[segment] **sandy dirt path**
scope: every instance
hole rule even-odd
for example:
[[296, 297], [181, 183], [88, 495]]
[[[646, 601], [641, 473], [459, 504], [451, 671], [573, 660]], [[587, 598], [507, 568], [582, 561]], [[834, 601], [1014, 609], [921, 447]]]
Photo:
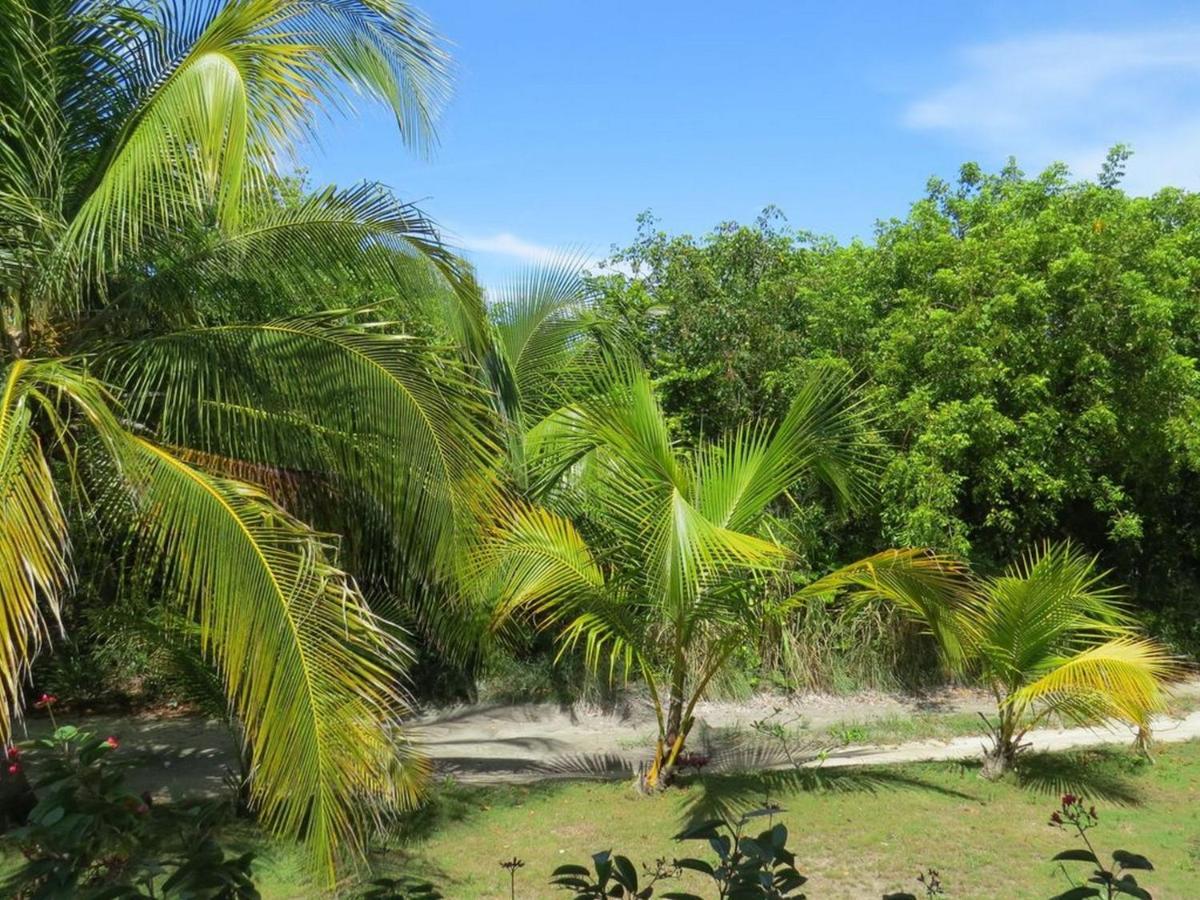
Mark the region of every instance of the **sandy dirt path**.
[[[432, 759], [439, 775], [477, 783], [524, 782], [561, 778], [626, 777], [644, 763], [656, 727], [649, 705], [632, 700], [617, 710], [565, 708], [550, 704], [478, 705], [428, 711], [407, 724], [407, 731]], [[981, 736], [912, 741], [889, 746], [833, 746], [829, 729], [898, 717], [972, 714], [993, 708], [986, 694], [959, 690], [919, 696], [886, 695], [759, 697], [736, 703], [701, 703], [690, 747], [711, 757], [709, 772], [775, 768], [792, 764], [777, 744], [754, 733], [750, 724], [774, 714], [780, 720], [802, 726], [800, 754], [813, 757], [824, 750], [821, 766], [872, 765], [969, 758], [980, 754]], [[91, 731], [119, 736], [123, 750], [139, 763], [130, 775], [131, 787], [164, 799], [222, 793], [236, 764], [235, 739], [221, 721], [184, 716], [88, 716], [80, 723]], [[1028, 736], [1035, 749], [1050, 750], [1132, 742], [1132, 732], [1122, 725], [1109, 728], [1043, 729]], [[1200, 710], [1156, 721], [1155, 740], [1167, 742], [1200, 739]], [[1200, 706], [1200, 680], [1183, 686], [1177, 693], [1182, 710]], [[45, 719], [27, 722], [27, 733], [35, 737], [49, 731]]]

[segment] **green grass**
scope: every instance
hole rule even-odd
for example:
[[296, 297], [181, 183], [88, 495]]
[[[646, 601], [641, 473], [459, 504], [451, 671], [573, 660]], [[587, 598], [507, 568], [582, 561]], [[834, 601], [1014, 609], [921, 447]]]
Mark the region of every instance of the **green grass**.
[[977, 715], [969, 713], [917, 713], [913, 714], [894, 714], [877, 718], [840, 722], [828, 728], [826, 733], [832, 742], [839, 746], [854, 744], [871, 744], [884, 746], [929, 739], [946, 740], [951, 738], [982, 733], [982, 723]]
[[[1139, 880], [1159, 899], [1200, 897], [1200, 743], [1163, 745], [1153, 766], [1119, 750], [1102, 750], [1029, 759], [1023, 776], [995, 784], [980, 781], [974, 765], [926, 764], [887, 769], [831, 770], [804, 778], [789, 774], [695, 778], [659, 797], [638, 797], [627, 783], [572, 783], [476, 788], [446, 783], [372, 861], [380, 874], [404, 872], [437, 880], [448, 899], [508, 898], [508, 881], [498, 862], [516, 856], [527, 862], [518, 874], [518, 898], [565, 897], [545, 886], [550, 872], [563, 862], [584, 862], [593, 851], [612, 848], [644, 863], [661, 856], [705, 855], [705, 846], [674, 843], [672, 835], [697, 816], [758, 806], [767, 797], [782, 805], [800, 870], [809, 876], [808, 895], [814, 898], [878, 897], [889, 890], [916, 890], [915, 873], [929, 866], [939, 870], [949, 897], [1046, 898], [1066, 888], [1062, 876], [1048, 860], [1058, 851], [1076, 845], [1072, 837], [1047, 826], [1047, 818], [1065, 789], [1084, 796], [1097, 805], [1102, 823], [1092, 835], [1104, 854], [1119, 848], [1148, 854], [1158, 869]], [[265, 898], [315, 896], [294, 852], [275, 846], [263, 852], [258, 871]], [[704, 892], [702, 883], [681, 881], [674, 886]]]

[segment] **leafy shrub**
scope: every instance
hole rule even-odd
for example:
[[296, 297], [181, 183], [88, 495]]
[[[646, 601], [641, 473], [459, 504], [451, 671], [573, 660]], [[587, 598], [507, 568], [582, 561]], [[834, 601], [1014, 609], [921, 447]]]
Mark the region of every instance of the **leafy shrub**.
[[[799, 889], [807, 880], [795, 867], [795, 856], [787, 848], [788, 830], [782, 823], [774, 823], [755, 837], [745, 834], [746, 827], [754, 819], [773, 816], [782, 810], [777, 807], [768, 807], [744, 814], [736, 823], [720, 819], [706, 821], [677, 835], [678, 841], [705, 840], [717, 856], [716, 862], [695, 858], [677, 859], [670, 863], [663, 859], [657, 860], [654, 868], [643, 868], [643, 879], [640, 884], [637, 868], [627, 857], [604, 852], [593, 855], [593, 871], [581, 865], [563, 865], [554, 871], [550, 884], [574, 892], [574, 900], [598, 900], [609, 897], [643, 900], [652, 897], [656, 883], [678, 876], [684, 869], [697, 872], [711, 880], [715, 893], [708, 896], [726, 900], [805, 900]], [[660, 895], [661, 900], [703, 900], [700, 896], [685, 892], [672, 891]]]
[[[250, 874], [252, 853], [228, 857], [212, 835], [215, 807], [197, 806], [181, 810], [154, 807], [148, 796], [137, 797], [124, 789], [123, 763], [113, 758], [120, 745], [116, 736], [104, 738], [67, 724], [57, 728], [51, 737], [8, 749], [9, 774], [21, 773], [23, 751], [36, 760], [38, 776], [33, 783], [37, 798], [24, 824], [5, 835], [2, 843], [19, 851], [26, 860], [2, 885], [5, 896], [24, 898], [86, 898], [92, 900], [140, 897], [183, 898], [190, 900], [250, 900], [259, 896]], [[42, 705], [52, 705], [53, 698], [43, 697]]]

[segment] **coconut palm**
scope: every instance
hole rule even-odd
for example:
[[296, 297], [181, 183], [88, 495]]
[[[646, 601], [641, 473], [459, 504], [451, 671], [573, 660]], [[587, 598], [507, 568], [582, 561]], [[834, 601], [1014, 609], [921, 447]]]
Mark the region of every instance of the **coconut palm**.
[[1024, 737], [1030, 729], [1052, 717], [1085, 724], [1117, 719], [1137, 729], [1139, 740], [1148, 740], [1152, 716], [1164, 708], [1166, 684], [1180, 673], [1179, 664], [1162, 645], [1145, 637], [1121, 602], [1119, 590], [1104, 583], [1109, 573], [1098, 570], [1097, 560], [1068, 543], [1046, 543], [1032, 549], [998, 576], [976, 581], [951, 610], [937, 599], [923, 607], [912, 604], [911, 595], [899, 594], [888, 598], [921, 622], [937, 621], [943, 647], [950, 649], [954, 666], [978, 676], [997, 699], [996, 719], [989, 722], [993, 741], [985, 758], [984, 775], [995, 778], [1009, 769], [1025, 746]]
[[642, 781], [649, 790], [668, 782], [693, 724], [695, 705], [739, 648], [755, 644], [767, 623], [784, 620], [809, 598], [848, 589], [880, 597], [902, 589], [940, 590], [954, 579], [946, 561], [919, 551], [894, 551], [844, 568], [785, 600], [761, 588], [790, 555], [788, 549], [757, 530], [771, 502], [807, 478], [823, 483], [846, 502], [865, 494], [871, 469], [857, 438], [866, 413], [843, 377], [821, 370], [796, 396], [786, 417], [776, 426], [755, 423], [718, 442], [689, 451], [675, 443], [648, 378], [641, 372], [624, 373], [595, 395], [568, 406], [535, 426], [526, 440], [527, 461], [546, 505], [513, 500], [496, 519], [494, 531], [475, 554], [475, 570], [486, 594], [495, 599], [495, 628], [516, 617], [557, 633], [562, 653], [580, 649], [589, 668], [617, 675], [639, 674], [653, 702], [659, 727], [654, 760]]
[[[250, 795], [269, 828], [304, 839], [329, 879], [340, 848], [357, 848], [367, 825], [383, 810], [413, 800], [424, 768], [399, 750], [389, 728], [406, 710], [399, 682], [407, 651], [339, 563], [338, 541], [312, 527], [348, 524], [382, 537], [375, 556], [348, 542], [378, 591], [402, 592], [411, 584], [436, 582], [489, 479], [488, 409], [461, 362], [479, 351], [483, 308], [467, 277], [420, 213], [375, 184], [310, 192], [289, 190], [274, 169], [312, 129], [320, 108], [339, 109], [356, 93], [388, 105], [406, 142], [427, 147], [447, 82], [447, 58], [422, 17], [397, 0], [13, 0], [0, 5], [0, 428], [0, 740], [10, 737], [32, 658], [48, 639], [73, 586], [72, 526], [102, 528], [113, 557], [89, 564], [140, 570], [159, 598], [187, 615], [245, 733], [252, 772]], [[344, 277], [417, 321], [430, 310], [403, 302], [417, 288], [437, 284], [452, 302], [444, 318], [460, 349], [449, 353], [365, 311], [326, 309]], [[244, 299], [251, 288], [281, 309], [305, 312], [262, 323]]]

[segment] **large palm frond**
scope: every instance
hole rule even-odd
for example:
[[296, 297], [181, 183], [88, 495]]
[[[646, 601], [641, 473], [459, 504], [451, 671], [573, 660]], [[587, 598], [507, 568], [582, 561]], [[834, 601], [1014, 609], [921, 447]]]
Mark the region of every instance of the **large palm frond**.
[[561, 260], [528, 269], [509, 279], [490, 299], [496, 343], [490, 376], [503, 413], [521, 432], [557, 409], [592, 391], [606, 335], [583, 273], [581, 261], [565, 255]]
[[[448, 59], [422, 17], [400, 0], [184, 0], [119, 4], [97, 1], [46, 6], [18, 3], [11, 18], [24, 49], [40, 46], [45, 78], [36, 86], [37, 108], [49, 112], [12, 133], [14, 145], [65, 154], [73, 177], [63, 202], [68, 238], [59, 255], [59, 269], [79, 263], [95, 274], [110, 274], [149, 237], [200, 218], [236, 230], [246, 198], [262, 188], [278, 157], [289, 155], [298, 140], [311, 135], [317, 108], [343, 105], [357, 92], [390, 105], [407, 140], [425, 145], [448, 85]], [[29, 72], [12, 75], [28, 90]]]
[[1149, 729], [1150, 717], [1166, 708], [1164, 685], [1180, 676], [1182, 670], [1178, 660], [1161, 645], [1151, 640], [1122, 636], [1088, 648], [1070, 657], [1046, 659], [1041, 667], [1044, 673], [1017, 690], [1006, 699], [1006, 704], [1022, 711], [1040, 706], [1043, 714], [1056, 713], [1086, 724], [1109, 718], [1119, 719], [1140, 728]]
[[[79, 498], [93, 507], [92, 521], [129, 531], [138, 564], [196, 621], [202, 649], [219, 670], [233, 710], [244, 727], [253, 764], [252, 794], [267, 826], [279, 833], [304, 839], [329, 879], [337, 853], [358, 848], [366, 820], [388, 808], [413, 801], [424, 765], [397, 748], [388, 729], [407, 709], [397, 685], [407, 654], [388, 627], [369, 610], [350, 579], [333, 563], [331, 543], [280, 509], [267, 495], [246, 484], [206, 473], [145, 438], [126, 431], [112, 409], [110, 396], [98, 381], [61, 362], [16, 362], [5, 372], [11, 398], [6, 428], [14, 435], [23, 404], [39, 403], [49, 415], [59, 441], [72, 442], [67, 460], [84, 488]], [[67, 573], [65, 538], [56, 502], [48, 503], [34, 465], [32, 487], [24, 487], [15, 469], [5, 468], [4, 524], [25, 527], [25, 537], [4, 532], [0, 553], [6, 620], [23, 628], [5, 635], [5, 684], [15, 686], [33, 640], [42, 630], [36, 603], [44, 598], [53, 611]]]
[[383, 541], [394, 564], [392, 576], [402, 581], [404, 568], [422, 578], [443, 569], [456, 558], [456, 546], [476, 525], [487, 496], [496, 453], [484, 397], [457, 363], [435, 352], [421, 340], [387, 332], [387, 323], [369, 323], [369, 328], [338, 321], [331, 315], [267, 323], [194, 329], [141, 341], [113, 353], [132, 415], [168, 443], [330, 479], [347, 498], [360, 497], [367, 505], [367, 520], [349, 531]]
[[967, 568], [956, 559], [924, 549], [886, 550], [836, 570], [810, 583], [782, 602], [782, 612], [786, 613], [813, 600], [847, 594], [850, 613], [868, 603], [883, 602], [892, 604], [905, 616], [923, 626], [938, 642], [950, 668], [960, 670], [968, 664], [979, 639], [971, 615], [973, 608], [973, 580]]
[[[153, 270], [136, 275], [129, 287], [111, 299], [108, 308], [124, 305], [165, 311], [176, 323], [207, 324], [207, 317], [236, 318], [241, 293], [251, 284], [257, 307], [262, 307], [261, 293], [270, 296], [270, 307], [292, 315], [328, 308], [327, 296], [335, 292], [344, 297], [347, 284], [363, 292], [363, 305], [373, 301], [405, 315], [409, 322], [438, 323], [463, 347], [477, 354], [482, 341], [485, 316], [479, 293], [462, 261], [443, 245], [433, 224], [414, 205], [400, 202], [389, 190], [373, 182], [347, 189], [325, 188], [290, 201], [270, 196], [248, 207], [241, 227], [231, 230], [200, 229], [191, 243], [176, 232], [157, 242]], [[209, 307], [207, 316], [192, 311], [201, 302]]]
[[355, 849], [371, 817], [391, 805], [412, 802], [424, 773], [420, 763], [396, 773], [396, 750], [383, 723], [398, 722], [407, 707], [395, 684], [404, 662], [404, 651], [367, 607], [346, 575], [329, 562], [329, 550], [311, 532], [247, 485], [207, 475], [143, 439], [134, 437], [119, 446], [121, 474], [131, 493], [144, 564], [160, 561], [156, 570], [199, 620], [201, 645], [220, 670], [232, 706], [244, 728], [252, 760], [251, 793], [265, 825], [277, 833], [304, 838], [327, 877], [332, 878], [338, 848]]
[[34, 410], [49, 399], [40, 394], [36, 366], [19, 359], [1, 371], [0, 398], [0, 743], [10, 740], [13, 714], [20, 712], [21, 684], [41, 640], [47, 636], [43, 608], [57, 617], [61, 595], [70, 583], [67, 525], [55, 482], [33, 423]]
[[846, 375], [831, 368], [818, 368], [798, 390], [783, 420], [779, 424], [761, 423], [741, 427], [701, 452], [697, 463], [696, 504], [715, 524], [742, 531], [754, 526], [770, 503], [809, 474], [831, 487], [839, 499], [847, 503], [857, 502], [869, 493], [874, 460], [861, 439], [869, 425], [868, 407], [854, 392]]
[[1133, 634], [1133, 622], [1119, 604], [1120, 592], [1104, 584], [1105, 573], [1096, 569], [1096, 560], [1068, 543], [1057, 544], [1046, 543], [1030, 550], [1001, 576], [985, 581], [981, 586], [976, 618], [985, 659], [997, 677], [1010, 682], [1038, 669], [1047, 658], [1071, 653], [1105, 638]]

